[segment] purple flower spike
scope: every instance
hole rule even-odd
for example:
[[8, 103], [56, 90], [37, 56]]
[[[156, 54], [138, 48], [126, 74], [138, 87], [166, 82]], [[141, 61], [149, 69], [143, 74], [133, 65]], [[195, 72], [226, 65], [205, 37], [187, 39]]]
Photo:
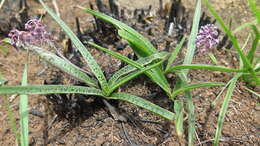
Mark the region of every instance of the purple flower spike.
[[197, 36], [196, 40], [196, 44], [197, 50], [198, 48], [200, 52], [205, 52], [210, 49], [216, 46], [219, 42], [218, 38], [216, 37], [218, 37], [218, 33], [217, 28], [214, 24], [208, 24], [206, 25], [201, 27]]
[[41, 24], [40, 20], [36, 19], [30, 19], [25, 25], [25, 29], [28, 31], [20, 31], [16, 29], [11, 30], [8, 36], [12, 39], [12, 44], [15, 48], [27, 46], [25, 45], [40, 45], [51, 41], [51, 35], [46, 31], [45, 26]]

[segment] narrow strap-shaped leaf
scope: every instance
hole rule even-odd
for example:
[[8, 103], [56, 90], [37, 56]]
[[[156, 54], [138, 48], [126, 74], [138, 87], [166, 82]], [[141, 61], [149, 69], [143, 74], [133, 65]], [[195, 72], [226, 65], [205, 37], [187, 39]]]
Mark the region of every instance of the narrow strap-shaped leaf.
[[186, 94], [185, 95], [187, 99], [187, 106], [186, 104], [188, 115], [188, 141], [189, 145], [188, 143], [189, 146], [193, 146], [194, 140], [194, 136], [196, 131], [195, 126], [195, 109], [194, 104], [192, 100], [192, 96], [190, 91], [188, 91], [184, 93]]
[[[145, 45], [139, 42], [142, 42], [135, 36], [131, 36], [131, 34], [126, 31], [122, 30], [119, 30], [119, 35], [128, 41], [131, 47], [134, 51], [136, 55], [140, 58], [152, 55], [152, 54], [144, 52], [145, 48]], [[152, 73], [147, 75], [163, 89], [164, 89], [168, 94], [170, 90], [170, 86], [165, 76], [163, 70], [162, 72], [162, 67], [157, 67], [153, 69], [152, 68]]]
[[183, 134], [184, 129], [183, 128], [183, 114], [184, 116], [183, 109], [183, 102], [182, 102], [179, 100], [174, 100], [174, 110], [176, 114], [175, 122], [176, 132], [179, 137], [181, 137]]
[[173, 120], [175, 116], [174, 113], [171, 112], [156, 105], [140, 97], [124, 93], [115, 93], [111, 95], [110, 99], [116, 99], [126, 101], [143, 108], [155, 113], [156, 114], [157, 114], [169, 120]]
[[92, 42], [89, 42], [90, 45], [107, 53], [114, 56], [115, 57], [120, 60], [122, 60], [127, 63], [132, 65], [137, 68], [142, 68], [142, 65], [139, 64], [125, 56], [122, 55], [116, 52], [110, 50], [106, 48], [100, 46]]
[[161, 61], [159, 62], [154, 64], [146, 67], [142, 69], [135, 72], [131, 73], [126, 76], [125, 76], [118, 81], [111, 85], [111, 88], [110, 93], [111, 93], [116, 89], [125, 83], [134, 78], [140, 75], [149, 70], [150, 70], [155, 67], [163, 63], [163, 61]]
[[157, 67], [151, 70], [152, 73], [148, 72], [147, 71], [147, 76], [154, 82], [160, 86], [169, 96], [171, 92], [171, 88], [170, 85], [167, 80], [166, 77], [162, 71], [159, 67]]
[[224, 83], [218, 82], [203, 82], [205, 83], [190, 84], [189, 84], [178, 89], [173, 92], [171, 98], [173, 98], [178, 95], [178, 94], [192, 89], [204, 87], [220, 86], [226, 85]]
[[165, 72], [168, 72], [169, 69], [173, 63], [175, 59], [176, 59], [179, 52], [183, 46], [183, 45], [185, 41], [185, 37], [183, 37], [180, 42], [175, 49], [171, 54], [171, 56], [170, 56], [166, 67]]
[[232, 82], [233, 78], [232, 79], [228, 81], [218, 94], [217, 96], [211, 104], [212, 107], [216, 106], [216, 104], [219, 99], [222, 95], [226, 89], [230, 84]]
[[146, 46], [142, 43], [141, 39], [133, 35], [127, 31], [125, 30], [118, 30], [119, 37], [120, 35], [123, 39], [127, 40], [131, 47], [135, 53], [139, 58], [142, 57], [146, 57], [156, 52], [154, 52], [146, 48], [148, 47]]
[[257, 92], [250, 89], [246, 87], [245, 88], [246, 90], [253, 94], [257, 97], [260, 98], [260, 93], [257, 93]]
[[208, 55], [210, 58], [213, 64], [214, 63], [216, 65], [218, 65], [218, 63], [217, 59], [213, 53], [208, 53]]
[[237, 74], [233, 77], [227, 90], [227, 92], [225, 96], [224, 101], [220, 110], [219, 116], [218, 119], [217, 127], [214, 140], [214, 146], [218, 146], [219, 144], [219, 140], [221, 135], [222, 127], [225, 117], [225, 115], [227, 111], [229, 102], [233, 94], [233, 92], [236, 86], [236, 83], [238, 79], [238, 78], [243, 74], [239, 73]]
[[150, 42], [140, 34], [132, 28], [125, 24], [113, 18], [99, 12], [95, 11], [91, 9], [85, 8], [78, 6], [78, 7], [82, 9], [88, 13], [89, 13], [97, 17], [98, 18], [99, 18], [112, 24], [118, 28], [118, 29], [123, 30], [127, 32], [136, 38], [138, 38], [138, 39], [140, 42], [141, 43], [145, 46], [145, 50], [146, 50], [145, 52], [155, 53], [156, 51], [156, 50]]
[[[197, 0], [195, 11], [194, 15], [193, 20], [192, 28], [188, 43], [187, 48], [187, 52], [184, 59], [184, 64], [191, 64], [195, 53], [196, 45], [195, 43], [199, 27], [200, 18], [201, 10], [201, 0]], [[194, 105], [192, 100], [192, 96], [190, 92], [191, 91], [186, 91], [185, 94], [185, 96], [187, 100], [186, 102], [188, 115], [188, 145], [191, 146], [192, 146], [194, 142], [195, 128], [195, 112]], [[182, 81], [183, 82], [182, 85], [187, 85], [187, 75], [189, 71], [190, 70], [182, 70], [181, 69], [180, 78]]]
[[255, 39], [253, 41], [252, 47], [251, 48], [247, 56], [247, 57], [249, 60], [251, 64], [253, 64], [255, 52], [256, 52], [257, 48], [260, 38], [260, 34], [256, 26], [254, 25], [252, 25], [253, 32], [255, 33]]
[[[165, 77], [164, 76], [160, 76], [161, 74], [159, 73], [160, 71], [156, 69], [152, 69], [151, 71], [147, 71], [146, 74], [164, 90], [169, 94], [171, 94], [170, 92], [170, 88], [168, 83]], [[123, 61], [139, 69], [140, 69], [144, 68], [138, 63], [116, 52], [110, 50], [106, 48], [100, 46], [94, 43], [88, 43], [91, 45], [111, 55], [122, 61]], [[165, 78], [164, 80], [161, 78]]]
[[[188, 42], [187, 48], [187, 52], [185, 56], [183, 64], [191, 64], [192, 62], [196, 47], [196, 44], [195, 44], [198, 31], [199, 27], [199, 24], [201, 12], [201, 2], [202, 1], [198, 0], [196, 6], [195, 12], [194, 14], [192, 28], [190, 36]], [[184, 73], [187, 74], [188, 72], [188, 70], [184, 70]]]
[[30, 49], [31, 50], [38, 54], [38, 55], [46, 61], [65, 72], [79, 80], [84, 82], [91, 87], [98, 87], [98, 85], [96, 81], [92, 79], [78, 67], [75, 65], [65, 60], [50, 52], [46, 50], [35, 46], [31, 46]]
[[238, 69], [229, 68], [222, 66], [207, 65], [205, 64], [188, 64], [190, 65], [183, 64], [185, 65], [180, 65], [174, 66], [169, 69], [169, 72], [172, 72], [177, 70], [188, 69], [202, 69], [211, 70], [225, 72], [244, 72], [244, 70]]
[[257, 20], [253, 20], [253, 21], [246, 23], [244, 23], [242, 24], [232, 31], [233, 35], [234, 34], [242, 30], [247, 27], [252, 25], [256, 25], [257, 24]]
[[[146, 47], [143, 43], [142, 45], [142, 41], [140, 41], [139, 37], [131, 35], [131, 34], [124, 30], [119, 30], [119, 35], [125, 39], [128, 40], [129, 44], [134, 51], [136, 55], [140, 58], [152, 55], [154, 53], [145, 52], [146, 48]], [[170, 91], [170, 86], [165, 76], [161, 66], [153, 69], [151, 74], [148, 73], [148, 76], [164, 90], [168, 95]]]
[[257, 19], [258, 23], [259, 25], [260, 23], [260, 8], [257, 8], [257, 4], [256, 0], [248, 0], [249, 6], [253, 12]]
[[104, 75], [101, 69], [94, 59], [92, 55], [90, 53], [77, 37], [72, 31], [57, 15], [41, 0], [39, 0], [41, 4], [42, 4], [45, 9], [50, 15], [62, 28], [67, 34], [70, 38], [75, 46], [79, 51], [85, 60], [87, 61], [88, 65], [93, 73], [96, 77], [100, 83], [101, 87], [103, 90], [105, 94], [107, 94], [106, 91], [108, 91], [108, 84]]
[[6, 107], [6, 110], [8, 118], [8, 123], [11, 129], [11, 130], [15, 136], [16, 140], [19, 141], [20, 141], [20, 136], [18, 131], [17, 130], [16, 117], [15, 119], [14, 113], [15, 113], [12, 108], [8, 99], [9, 98], [4, 97], [0, 97], [3, 98], [3, 102]]
[[[28, 122], [29, 124], [28, 107], [28, 95], [20, 95], [19, 113], [20, 115], [20, 125], [21, 129], [20, 134], [21, 132], [21, 139], [20, 137], [21, 143], [20, 141], [21, 145], [22, 146], [28, 146], [29, 144], [29, 127]], [[25, 65], [25, 66], [22, 79], [22, 86], [26, 86], [27, 84], [27, 65]]]
[[27, 86], [4, 86], [0, 87], [0, 94], [63, 94], [76, 93], [81, 94], [92, 95], [103, 96], [102, 91], [98, 89], [89, 87], [78, 86], [62, 85], [31, 85]]
[[[138, 59], [138, 60], [134, 62], [136, 62], [143, 66], [147, 65], [151, 63], [156, 60], [162, 60], [167, 58], [168, 53], [164, 52], [160, 52], [158, 53], [157, 53], [147, 57]], [[138, 69], [136, 68], [131, 65], [128, 65], [124, 67], [118, 71], [110, 78], [109, 83], [110, 84], [112, 84], [124, 76]]]

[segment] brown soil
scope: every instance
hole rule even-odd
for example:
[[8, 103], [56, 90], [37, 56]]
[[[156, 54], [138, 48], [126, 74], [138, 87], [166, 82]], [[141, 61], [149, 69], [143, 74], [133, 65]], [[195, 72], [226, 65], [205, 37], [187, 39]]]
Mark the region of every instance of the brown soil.
[[[115, 120], [109, 113], [107, 109], [99, 99], [94, 100], [90, 98], [86, 102], [88, 106], [84, 111], [84, 115], [79, 115], [79, 117], [73, 117], [73, 122], [67, 119], [58, 118], [54, 111], [48, 108], [56, 105], [47, 105], [45, 96], [30, 96], [29, 99], [30, 108], [41, 113], [43, 117], [30, 114], [30, 141], [31, 145], [44, 145], [47, 136], [48, 145], [153, 145], [187, 145], [186, 139], [178, 137], [175, 133], [175, 125], [145, 110], [125, 102], [112, 102], [117, 108], [121, 114], [128, 118], [128, 122], [120, 122]], [[259, 98], [251, 94], [244, 88], [248, 87], [240, 80], [230, 102], [223, 127], [221, 141], [221, 145], [260, 145], [259, 131], [260, 123], [260, 116]], [[195, 145], [211, 145], [215, 134], [216, 126], [219, 110], [222, 104], [223, 98], [219, 99], [216, 107], [213, 110], [210, 105], [220, 91], [221, 87], [206, 88], [193, 90], [193, 101], [195, 105], [196, 121], [196, 134]], [[121, 91], [140, 96], [155, 103], [160, 106], [165, 108], [171, 110], [171, 103], [158, 87], [149, 81], [147, 77], [141, 76], [118, 89]], [[7, 85], [19, 85], [21, 78], [23, 69], [27, 59], [27, 53], [24, 51], [17, 51], [9, 46], [9, 50], [7, 54], [0, 53], [0, 71], [8, 82]], [[218, 1], [216, 0], [212, 2], [220, 14], [227, 22], [232, 18], [234, 19], [233, 28], [243, 23], [253, 20], [251, 12], [247, 7], [247, 3], [243, 0], [225, 0]], [[57, 2], [62, 19], [76, 32], [75, 18], [79, 16], [82, 31], [86, 31], [92, 27], [92, 17], [73, 7], [78, 4], [82, 6], [89, 7], [89, 1], [73, 0], [56, 1]], [[30, 84], [43, 84], [45, 80], [49, 80], [54, 78], [61, 74], [60, 72], [43, 62], [36, 56], [30, 54], [29, 61], [29, 71], [28, 78]], [[0, 100], [0, 146], [17, 145], [17, 143], [8, 123], [7, 112], [2, 100]], [[196, 70], [192, 70], [189, 75], [190, 83], [195, 83], [209, 81], [227, 82], [232, 76], [232, 74], [208, 71]], [[118, 69], [120, 62], [104, 54], [92, 49], [92, 54], [108, 75]], [[236, 55], [229, 51], [223, 49], [213, 50], [214, 55], [218, 58], [219, 64], [231, 67], [238, 67], [238, 61]], [[47, 15], [42, 20], [55, 37], [61, 48], [64, 47], [64, 40], [67, 40], [64, 36], [58, 25]], [[153, 35], [148, 35], [142, 31], [150, 40], [156, 40], [158, 36], [162, 37], [164, 25], [157, 17], [151, 23], [155, 24], [153, 31]], [[29, 16], [33, 17], [44, 12], [40, 5], [34, 1], [28, 1], [29, 9]], [[11, 96], [1, 96], [1, 99], [6, 98], [11, 101], [17, 122], [19, 123], [18, 109], [19, 97]], [[186, 21], [190, 27], [194, 8], [191, 0], [186, 0], [184, 3], [190, 19]], [[0, 13], [0, 20], [6, 20], [16, 15], [18, 11], [7, 12], [5, 5]], [[200, 63], [211, 64], [209, 57], [205, 54], [197, 54], [194, 59], [194, 63]], [[144, 0], [142, 7], [137, 3], [131, 2], [130, 8], [126, 1], [124, 2], [119, 1], [122, 7], [130, 9], [148, 7]], [[240, 42], [244, 42], [248, 34], [240, 32], [237, 36]], [[164, 50], [166, 38], [162, 38], [163, 42], [157, 42], [158, 50]], [[75, 82], [67, 76], [62, 74], [62, 78], [70, 84]], [[125, 55], [132, 51], [128, 48], [120, 52]], [[170, 50], [175, 47], [177, 41], [172, 41]], [[16, 11], [18, 3], [12, 3], [10, 7], [13, 7]], [[38, 73], [44, 70], [48, 65], [49, 69], [42, 74]], [[53, 8], [52, 1], [49, 0], [47, 4]], [[1, 21], [0, 30], [4, 30], [3, 26]], [[183, 101], [183, 95], [177, 97]], [[259, 88], [255, 88], [254, 91], [259, 92]], [[141, 122], [146, 120], [155, 122]], [[112, 44], [106, 46], [112, 48]], [[154, 15], [157, 10], [153, 9]], [[183, 57], [185, 52], [180, 53]], [[94, 0], [90, 0], [95, 4]], [[152, 4], [156, 4], [156, 0]]]

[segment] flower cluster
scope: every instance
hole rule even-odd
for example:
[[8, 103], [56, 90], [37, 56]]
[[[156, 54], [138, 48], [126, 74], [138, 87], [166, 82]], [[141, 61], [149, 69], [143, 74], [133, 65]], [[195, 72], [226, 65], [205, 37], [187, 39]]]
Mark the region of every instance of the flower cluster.
[[205, 52], [209, 49], [214, 47], [215, 46], [219, 43], [219, 41], [217, 37], [218, 37], [218, 33], [217, 28], [214, 24], [208, 24], [206, 25], [201, 27], [197, 36], [196, 41], [196, 46], [198, 50], [199, 48], [199, 52]]
[[40, 20], [36, 19], [30, 19], [25, 25], [25, 30], [27, 31], [20, 31], [16, 29], [11, 30], [9, 34], [8, 35], [11, 39], [11, 44], [16, 48], [21, 47], [27, 45], [40, 45], [51, 40], [50, 33], [47, 32], [44, 25], [41, 24]]

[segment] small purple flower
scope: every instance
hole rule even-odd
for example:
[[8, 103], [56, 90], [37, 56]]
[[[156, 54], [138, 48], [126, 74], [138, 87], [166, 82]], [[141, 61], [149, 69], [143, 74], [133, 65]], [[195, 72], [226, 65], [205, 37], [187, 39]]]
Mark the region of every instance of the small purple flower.
[[10, 36], [11, 40], [11, 45], [12, 45], [16, 48], [17, 48], [17, 44], [19, 39], [19, 35], [20, 31], [16, 29], [13, 29], [13, 31], [12, 29], [8, 35], [9, 38]]
[[20, 38], [19, 38], [21, 42], [25, 42], [30, 44], [35, 42], [35, 39], [31, 33], [29, 32], [24, 31], [20, 31], [20, 36], [19, 34]]
[[51, 41], [51, 37], [49, 33], [46, 31], [45, 26], [41, 24], [40, 20], [36, 19], [30, 19], [25, 25], [25, 29], [28, 31], [20, 31], [16, 29], [11, 30], [9, 34], [7, 35], [11, 38], [12, 42], [11, 44], [16, 48], [27, 45], [37, 45]]
[[198, 48], [200, 52], [205, 52], [210, 49], [216, 46], [219, 42], [218, 38], [216, 37], [218, 37], [218, 33], [217, 28], [214, 24], [208, 24], [206, 25], [201, 27], [197, 36], [196, 40], [196, 44], [197, 50]]
[[29, 31], [33, 31], [37, 25], [38, 26], [41, 25], [42, 27], [42, 24], [41, 24], [39, 19], [32, 19], [28, 21], [25, 25], [25, 29]]

